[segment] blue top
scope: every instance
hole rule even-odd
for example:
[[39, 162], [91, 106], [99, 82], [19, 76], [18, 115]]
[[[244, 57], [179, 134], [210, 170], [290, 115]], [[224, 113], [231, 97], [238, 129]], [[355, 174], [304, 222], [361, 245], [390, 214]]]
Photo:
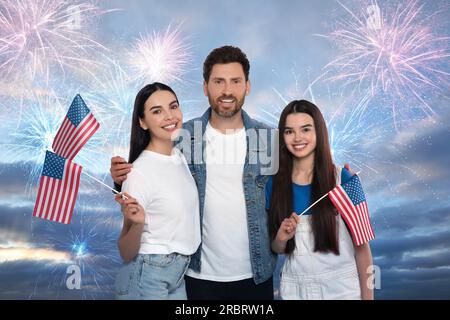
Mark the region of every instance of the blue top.
[[[300, 185], [292, 182], [293, 194], [293, 210], [298, 214], [302, 213], [305, 209], [309, 207], [311, 203], [311, 184], [305, 185]], [[270, 207], [270, 202], [272, 190], [272, 184], [273, 176], [269, 177], [269, 178], [265, 187], [266, 207], [267, 211]], [[341, 172], [341, 184], [343, 184], [349, 180], [353, 175], [344, 167]], [[303, 215], [309, 215], [313, 212], [310, 210]]]

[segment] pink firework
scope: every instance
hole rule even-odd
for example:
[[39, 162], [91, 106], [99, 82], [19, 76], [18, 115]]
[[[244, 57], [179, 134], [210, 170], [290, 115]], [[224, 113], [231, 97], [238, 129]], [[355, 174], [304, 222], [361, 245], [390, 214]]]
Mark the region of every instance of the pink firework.
[[101, 12], [96, 6], [88, 3], [77, 3], [77, 1], [59, 0], [3, 0], [0, 4], [0, 74], [3, 78], [14, 79], [32, 80], [39, 78], [48, 81], [53, 67], [59, 68], [63, 73], [66, 67], [75, 68], [80, 71], [86, 71], [94, 64], [90, 58], [96, 50], [103, 47], [89, 37], [88, 31], [94, 20]]
[[135, 42], [133, 47], [128, 56], [128, 62], [136, 78], [145, 82], [152, 82], [157, 81], [167, 83], [171, 83], [177, 81], [181, 81], [181, 77], [188, 71], [188, 67], [192, 59], [192, 55], [190, 51], [190, 46], [180, 33], [180, 26], [171, 30], [170, 24], [164, 33], [155, 32], [141, 37]]
[[[381, 8], [376, 1], [370, 1], [358, 2], [359, 10], [352, 10], [340, 2], [338, 2], [348, 15], [348, 19], [338, 21], [336, 30], [326, 37], [335, 42], [339, 50], [338, 57], [327, 65], [326, 79], [339, 82], [344, 86], [356, 86], [364, 91], [368, 89], [372, 96], [381, 95], [387, 99], [383, 102], [391, 105], [395, 123], [396, 114], [402, 113], [418, 107], [427, 117], [434, 114], [433, 110], [427, 101], [426, 93], [439, 92], [448, 88], [449, 75], [448, 70], [449, 55], [448, 44], [449, 37], [437, 35], [434, 31], [437, 27], [439, 17], [444, 11], [448, 12], [448, 8], [436, 12], [426, 14], [424, 4], [420, 4], [415, 0], [408, 1], [388, 2]], [[408, 106], [409, 110], [398, 110], [400, 101], [403, 108]]]

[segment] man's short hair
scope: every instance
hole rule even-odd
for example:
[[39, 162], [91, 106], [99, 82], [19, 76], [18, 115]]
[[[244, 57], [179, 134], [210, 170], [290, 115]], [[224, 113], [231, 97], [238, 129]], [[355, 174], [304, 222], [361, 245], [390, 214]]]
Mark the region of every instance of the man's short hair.
[[215, 64], [224, 64], [236, 62], [241, 64], [244, 72], [246, 81], [248, 81], [249, 77], [250, 64], [245, 53], [241, 49], [237, 47], [231, 46], [224, 46], [212, 50], [205, 60], [203, 67], [203, 77], [205, 82], [208, 82], [212, 69]]

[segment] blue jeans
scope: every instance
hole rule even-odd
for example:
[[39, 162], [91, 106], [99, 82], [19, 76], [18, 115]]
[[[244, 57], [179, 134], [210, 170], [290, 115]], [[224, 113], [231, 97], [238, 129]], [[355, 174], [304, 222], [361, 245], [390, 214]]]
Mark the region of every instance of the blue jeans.
[[115, 286], [116, 299], [121, 300], [187, 300], [185, 285], [184, 275], [189, 265], [190, 257], [176, 253], [170, 254], [139, 254], [130, 262], [121, 267], [116, 278]]

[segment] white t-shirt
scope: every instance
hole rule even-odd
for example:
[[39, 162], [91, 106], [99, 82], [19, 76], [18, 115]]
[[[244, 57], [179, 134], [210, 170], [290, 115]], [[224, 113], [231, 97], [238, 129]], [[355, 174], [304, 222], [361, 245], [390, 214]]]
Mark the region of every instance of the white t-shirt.
[[141, 238], [140, 254], [169, 254], [174, 252], [186, 255], [191, 255], [196, 251], [200, 243], [199, 201], [195, 181], [191, 175], [185, 159], [179, 150], [174, 148], [171, 156], [169, 156], [150, 151], [144, 150], [134, 162], [133, 167], [123, 185], [122, 191], [129, 193], [145, 208], [145, 224]]
[[235, 281], [252, 278], [253, 274], [251, 266], [249, 247], [249, 240], [247, 222], [247, 215], [243, 185], [243, 170], [245, 162], [247, 144], [245, 128], [231, 134], [224, 134], [211, 127], [208, 122], [205, 134], [206, 144], [205, 156], [206, 168], [206, 188], [204, 210], [201, 261], [201, 273], [189, 269], [187, 274], [192, 277], [206, 280], [224, 282]]

